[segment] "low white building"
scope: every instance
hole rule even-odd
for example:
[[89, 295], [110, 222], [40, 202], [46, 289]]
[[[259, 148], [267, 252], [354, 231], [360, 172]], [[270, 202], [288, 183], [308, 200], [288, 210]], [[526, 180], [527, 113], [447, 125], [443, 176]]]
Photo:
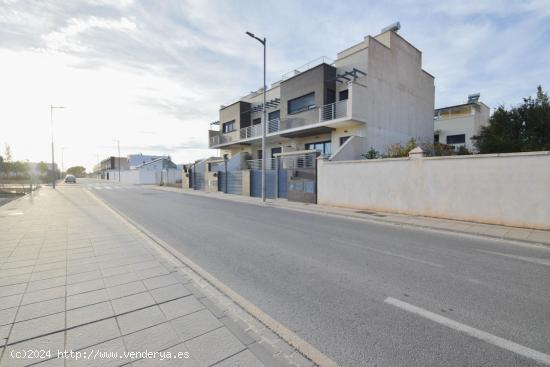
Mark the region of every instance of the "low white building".
[[482, 102], [479, 101], [479, 93], [470, 95], [469, 94], [467, 103], [440, 108], [434, 111], [434, 142], [450, 145], [456, 148], [463, 146], [472, 152], [477, 152], [472, 140], [473, 137], [479, 134], [482, 127], [489, 125], [490, 108]]

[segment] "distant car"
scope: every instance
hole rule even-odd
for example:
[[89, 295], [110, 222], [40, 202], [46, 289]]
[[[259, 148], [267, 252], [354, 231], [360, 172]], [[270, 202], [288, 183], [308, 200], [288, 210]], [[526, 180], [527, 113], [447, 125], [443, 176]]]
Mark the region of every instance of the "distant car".
[[76, 177], [73, 175], [67, 175], [65, 178], [64, 182], [67, 183], [76, 183]]

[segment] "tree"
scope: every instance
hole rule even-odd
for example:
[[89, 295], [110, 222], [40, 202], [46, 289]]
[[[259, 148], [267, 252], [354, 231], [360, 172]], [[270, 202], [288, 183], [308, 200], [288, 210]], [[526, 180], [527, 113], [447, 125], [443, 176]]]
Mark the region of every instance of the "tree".
[[37, 168], [40, 173], [40, 176], [43, 177], [47, 175], [48, 169], [48, 165], [44, 162], [42, 161], [37, 164]]
[[393, 144], [388, 147], [385, 155], [383, 156], [386, 158], [390, 158], [407, 157], [410, 151], [418, 146], [417, 141], [413, 138], [411, 138], [404, 147], [399, 143]]
[[380, 157], [380, 156], [379, 152], [372, 147], [371, 147], [369, 151], [366, 152], [368, 153], [361, 154], [362, 157], [366, 159], [376, 159]]
[[76, 177], [85, 177], [86, 173], [86, 171], [85, 167], [81, 166], [80, 166], [69, 167], [71, 168], [67, 169], [67, 174], [71, 174], [75, 176]]
[[480, 153], [499, 153], [544, 150], [550, 150], [550, 101], [548, 96], [539, 84], [537, 91], [536, 98], [529, 97], [523, 99], [523, 104], [508, 110], [503, 106], [499, 106], [490, 118], [489, 125], [481, 129], [480, 134], [471, 138]]
[[10, 162], [12, 161], [12, 157], [11, 148], [8, 144], [5, 145], [4, 160], [6, 162]]

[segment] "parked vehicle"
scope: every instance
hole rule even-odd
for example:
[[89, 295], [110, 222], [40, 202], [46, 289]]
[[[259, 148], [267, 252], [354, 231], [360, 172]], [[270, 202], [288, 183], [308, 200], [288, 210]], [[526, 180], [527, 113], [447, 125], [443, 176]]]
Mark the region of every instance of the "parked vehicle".
[[76, 177], [73, 175], [67, 175], [65, 178], [64, 182], [67, 183], [76, 183]]

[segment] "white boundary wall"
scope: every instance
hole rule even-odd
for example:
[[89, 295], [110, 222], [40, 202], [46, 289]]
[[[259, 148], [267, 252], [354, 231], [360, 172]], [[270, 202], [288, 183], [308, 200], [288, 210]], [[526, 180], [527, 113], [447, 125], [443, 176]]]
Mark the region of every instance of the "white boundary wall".
[[490, 154], [467, 156], [341, 161], [318, 160], [318, 203], [327, 205], [464, 220], [478, 222], [550, 230], [550, 152], [530, 152], [528, 153]]

